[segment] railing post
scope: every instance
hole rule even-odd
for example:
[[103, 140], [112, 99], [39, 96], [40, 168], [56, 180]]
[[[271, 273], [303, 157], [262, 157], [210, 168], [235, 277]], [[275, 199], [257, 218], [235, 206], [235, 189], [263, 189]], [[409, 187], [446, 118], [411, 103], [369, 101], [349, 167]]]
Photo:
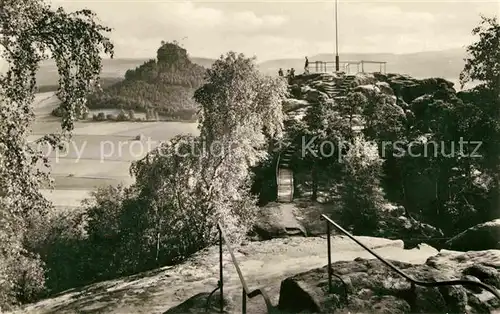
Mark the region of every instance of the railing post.
[[361, 72], [364, 73], [364, 62], [365, 61], [361, 60]]
[[219, 266], [220, 286], [220, 313], [223, 313], [224, 309], [224, 304], [223, 275], [223, 243], [222, 230], [221, 230], [219, 225], [217, 226], [219, 233]]
[[328, 264], [328, 290], [330, 294], [332, 290], [332, 278], [331, 259], [331, 244], [330, 233], [331, 233], [330, 229], [330, 225], [328, 221], [326, 221], [327, 229], [327, 244]]
[[247, 313], [246, 308], [246, 299], [247, 297], [246, 292], [244, 288], [242, 288], [242, 314], [246, 314]]

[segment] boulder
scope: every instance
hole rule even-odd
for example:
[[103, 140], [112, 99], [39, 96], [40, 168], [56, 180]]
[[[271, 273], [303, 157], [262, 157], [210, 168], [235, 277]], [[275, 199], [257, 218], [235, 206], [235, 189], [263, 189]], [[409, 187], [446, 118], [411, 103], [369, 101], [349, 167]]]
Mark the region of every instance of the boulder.
[[309, 102], [305, 101], [307, 100], [302, 100], [291, 98], [289, 99], [285, 99], [283, 102], [283, 110], [286, 112], [288, 112], [309, 106], [310, 106]]
[[257, 221], [254, 225], [253, 231], [259, 240], [267, 240], [275, 238], [280, 238], [292, 236], [308, 236], [305, 229], [296, 218], [294, 214], [295, 205], [291, 204], [270, 203], [260, 209], [258, 216]]
[[394, 93], [398, 98], [402, 98], [405, 102], [410, 103], [417, 98], [424, 95], [429, 94], [433, 94], [440, 91], [452, 90], [454, 84], [451, 82], [441, 78], [417, 79], [408, 76], [402, 75], [396, 75], [392, 76], [388, 76], [387, 81]]
[[327, 99], [329, 99], [329, 96], [325, 93], [315, 89], [311, 88], [306, 88], [308, 89], [304, 89], [304, 93], [303, 98], [309, 102], [310, 103], [317, 103], [319, 100], [321, 96]]
[[375, 76], [374, 74], [366, 73], [359, 73], [355, 75], [353, 82], [353, 86], [366, 85], [368, 85], [375, 84], [378, 80]]
[[[393, 314], [402, 313], [493, 313], [500, 309], [500, 300], [496, 299], [491, 293], [484, 291], [480, 293], [481, 288], [471, 286], [466, 288], [462, 286], [424, 287], [416, 286], [413, 290], [410, 282], [400, 276], [378, 260], [357, 258], [353, 261], [340, 261], [332, 264], [334, 275], [332, 279], [332, 291], [328, 294], [328, 276], [326, 267], [315, 269], [282, 280], [278, 308], [283, 311], [315, 313], [389, 313]], [[465, 278], [475, 281], [480, 281], [500, 289], [498, 267], [490, 265], [484, 254], [478, 254], [473, 259], [475, 263], [461, 266], [463, 258], [471, 258], [471, 254], [465, 256], [460, 252], [447, 252], [443, 256], [437, 255], [430, 258], [424, 265], [420, 265], [391, 261], [396, 266], [412, 277], [424, 281], [447, 280]], [[500, 257], [500, 250], [492, 253]]]
[[359, 85], [352, 89], [352, 92], [359, 92], [361, 93], [368, 98], [374, 97], [377, 94], [381, 92], [379, 88], [375, 85], [374, 84], [370, 84], [368, 85]]
[[[396, 216], [394, 212], [385, 216], [383, 220], [379, 224], [378, 232], [375, 235], [379, 237], [392, 238], [397, 238], [403, 240], [407, 249], [412, 248], [421, 243], [427, 243], [434, 247], [443, 247], [443, 240], [444, 235], [442, 231], [433, 226], [419, 221], [411, 217], [408, 217], [403, 214]], [[398, 213], [402, 212], [398, 209]]]
[[500, 249], [500, 219], [496, 219], [491, 221], [476, 225], [453, 237], [445, 243], [446, 247], [451, 250], [466, 251], [477, 251], [491, 249]]
[[384, 82], [376, 82], [375, 85], [379, 88], [381, 92], [387, 95], [393, 96], [394, 95], [394, 91], [391, 88], [389, 84], [390, 83]]

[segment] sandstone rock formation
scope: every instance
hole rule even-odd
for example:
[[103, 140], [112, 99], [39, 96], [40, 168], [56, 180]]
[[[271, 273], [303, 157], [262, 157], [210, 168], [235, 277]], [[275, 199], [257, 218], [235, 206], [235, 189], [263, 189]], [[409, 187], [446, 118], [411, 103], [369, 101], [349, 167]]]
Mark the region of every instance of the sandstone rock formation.
[[294, 208], [293, 204], [285, 204], [269, 203], [260, 210], [259, 216], [253, 230], [259, 239], [264, 240], [269, 240], [274, 238], [278, 238], [292, 236], [307, 236], [306, 230], [294, 216]]
[[[279, 308], [285, 311], [313, 313], [410, 313], [491, 313], [500, 308], [500, 300], [494, 298], [493, 294], [459, 286], [449, 286], [436, 288], [416, 287], [413, 291], [409, 282], [401, 277], [379, 261], [359, 258], [351, 262], [336, 262], [332, 266], [335, 275], [332, 281], [332, 293], [328, 293], [327, 267], [316, 269], [287, 278], [281, 284]], [[398, 262], [392, 263], [414, 278], [424, 281], [459, 279], [463, 278], [482, 282], [500, 289], [500, 250], [468, 253], [445, 251], [431, 258], [423, 265], [415, 265]]]
[[[354, 92], [361, 92], [368, 97], [374, 97], [378, 95], [386, 95], [392, 100], [390, 104], [398, 112], [407, 116], [412, 114], [409, 110], [409, 105], [418, 98], [423, 96], [427, 97], [431, 97], [437, 92], [456, 92], [453, 88], [453, 83], [441, 78], [416, 79], [406, 75], [394, 74], [383, 74], [377, 73], [373, 74], [359, 73], [353, 78], [351, 90]], [[342, 74], [330, 73], [313, 73], [311, 74], [297, 75], [290, 83], [290, 99], [286, 100], [284, 104], [285, 111], [294, 116], [296, 115], [295, 110], [303, 110], [318, 101], [320, 96], [330, 99], [337, 98], [330, 92], [341, 85], [346, 76]]]
[[[333, 111], [340, 110], [338, 105], [351, 93], [358, 92], [364, 95], [368, 101], [368, 106], [375, 106], [389, 118], [399, 120], [403, 125], [417, 118], [432, 116], [433, 112], [433, 103], [438, 99], [457, 98], [452, 82], [440, 78], [416, 79], [406, 75], [394, 74], [376, 74], [359, 73], [354, 76], [332, 73], [312, 73], [314, 74], [297, 75], [290, 83], [290, 96], [282, 105], [289, 120], [302, 120], [300, 123], [291, 123], [291, 129], [304, 127], [308, 123], [303, 119], [311, 108], [318, 103], [332, 105]], [[423, 242], [439, 247], [443, 247], [443, 233], [432, 226], [421, 223], [404, 213], [391, 217], [379, 228], [381, 232], [372, 235], [382, 237], [394, 237], [403, 238], [406, 244], [411, 247]], [[406, 193], [407, 203], [417, 208], [430, 208], [435, 200], [434, 185], [422, 175], [414, 175], [409, 181], [416, 186]], [[366, 127], [378, 126], [384, 122], [370, 123], [361, 115], [354, 114], [345, 123], [349, 123], [354, 131], [358, 131]], [[350, 82], [347, 89], [345, 83], [348, 78]]]
[[500, 219], [496, 219], [491, 221], [476, 225], [455, 236], [446, 242], [446, 247], [452, 250], [466, 251], [470, 250], [474, 251], [492, 249], [500, 249]]

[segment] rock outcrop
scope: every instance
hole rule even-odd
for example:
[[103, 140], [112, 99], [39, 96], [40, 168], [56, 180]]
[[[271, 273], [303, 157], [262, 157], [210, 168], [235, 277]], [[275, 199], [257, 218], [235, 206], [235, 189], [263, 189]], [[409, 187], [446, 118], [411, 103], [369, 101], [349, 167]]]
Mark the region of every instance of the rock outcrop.
[[472, 227], [455, 236], [446, 242], [446, 246], [448, 249], [462, 251], [475, 251], [492, 249], [496, 249], [500, 250], [500, 218], [492, 221], [486, 222]]
[[259, 216], [254, 226], [253, 231], [259, 240], [269, 240], [275, 238], [279, 238], [291, 236], [307, 236], [306, 230], [296, 218], [294, 214], [295, 205], [291, 204], [285, 204], [269, 203], [260, 210]]
[[[319, 104], [328, 108], [327, 114], [339, 118], [338, 124], [349, 125], [355, 133], [364, 130], [366, 136], [383, 133], [390, 140], [400, 127], [410, 126], [416, 120], [430, 120], [435, 113], [437, 103], [446, 103], [454, 99], [458, 99], [452, 82], [440, 78], [416, 79], [406, 75], [377, 73], [373, 74], [361, 73], [351, 76], [340, 73], [311, 73], [297, 76], [290, 80], [290, 98], [283, 102], [283, 107], [287, 117], [285, 125], [289, 130], [304, 129], [308, 128], [309, 119], [304, 119], [310, 109]], [[372, 235], [382, 237], [392, 237], [404, 238], [405, 244], [411, 247], [423, 242], [438, 247], [443, 247], [443, 233], [433, 226], [422, 223], [404, 214], [389, 217], [384, 225], [380, 225], [381, 232]], [[408, 212], [415, 212], [434, 206], [435, 198], [435, 184], [427, 178], [425, 174], [414, 173], [406, 180], [414, 187], [405, 192], [406, 203], [409, 207]], [[366, 98], [367, 102], [364, 107], [355, 109], [350, 115], [346, 113], [346, 107], [342, 103], [345, 99], [350, 97], [354, 93], [360, 93]], [[301, 181], [306, 179], [297, 178], [296, 182], [299, 196], [302, 186]], [[373, 112], [377, 112], [373, 122], [368, 118]], [[407, 141], [419, 141], [417, 137]], [[384, 122], [386, 118], [393, 124]], [[316, 108], [313, 114], [318, 114]], [[360, 110], [365, 113], [359, 115]]]
[[413, 248], [424, 242], [434, 247], [440, 248], [444, 247], [443, 243], [444, 235], [442, 231], [435, 227], [417, 220], [415, 218], [406, 216], [406, 214], [403, 206], [398, 206], [388, 203], [384, 205], [386, 213], [384, 220], [380, 221], [378, 230], [376, 236], [388, 238], [396, 238], [404, 240], [405, 248]]
[[[360, 92], [370, 98], [380, 95], [385, 95], [391, 100], [390, 104], [396, 112], [409, 118], [413, 116], [409, 105], [420, 97], [426, 96], [431, 98], [438, 94], [445, 92], [456, 92], [453, 88], [453, 83], [441, 78], [416, 79], [406, 75], [394, 74], [383, 74], [377, 73], [373, 74], [359, 73], [352, 78], [351, 92]], [[327, 99], [332, 99], [337, 98], [331, 92], [342, 85], [342, 83], [348, 76], [343, 74], [331, 73], [313, 73], [309, 74], [298, 75], [290, 81], [290, 98], [284, 102], [284, 108], [290, 118], [296, 118], [297, 114], [294, 110], [300, 110], [304, 114], [306, 108], [319, 101], [320, 97], [324, 97]]]
[[[496, 299], [492, 294], [473, 287], [453, 286], [430, 288], [416, 286], [413, 290], [409, 282], [401, 277], [379, 261], [359, 258], [349, 262], [337, 262], [332, 265], [334, 273], [332, 284], [332, 292], [328, 294], [328, 279], [326, 267], [316, 269], [287, 278], [281, 284], [279, 308], [285, 311], [313, 313], [411, 313], [492, 313], [500, 308], [500, 300]], [[500, 289], [500, 250], [464, 253], [458, 252], [444, 251], [428, 259], [424, 266], [398, 262], [392, 263], [412, 277], [424, 281], [459, 279], [466, 279], [482, 282]]]

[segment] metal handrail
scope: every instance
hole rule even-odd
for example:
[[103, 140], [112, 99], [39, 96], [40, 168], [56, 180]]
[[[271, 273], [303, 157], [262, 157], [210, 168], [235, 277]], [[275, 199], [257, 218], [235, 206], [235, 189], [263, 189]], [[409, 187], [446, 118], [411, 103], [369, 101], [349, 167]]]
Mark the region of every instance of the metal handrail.
[[217, 226], [219, 233], [219, 255], [220, 279], [218, 283], [218, 287], [213, 290], [207, 298], [206, 311], [208, 311], [210, 304], [211, 297], [216, 290], [220, 289], [220, 307], [219, 309], [220, 313], [224, 313], [223, 286], [223, 266], [222, 264], [223, 258], [222, 254], [223, 240], [226, 245], [231, 257], [232, 262], [236, 269], [240, 281], [242, 286], [242, 313], [246, 314], [246, 298], [253, 298], [259, 295], [262, 295], [266, 305], [268, 313], [273, 313], [275, 309], [271, 302], [269, 297], [265, 291], [261, 288], [256, 289], [251, 291], [250, 290], [242, 273], [232, 248], [228, 240], [225, 232], [220, 223], [218, 221]]
[[327, 235], [328, 257], [328, 277], [329, 291], [331, 292], [332, 279], [331, 258], [330, 228], [330, 224], [332, 225], [375, 257], [402, 277], [411, 282], [412, 288], [416, 286], [415, 285], [427, 287], [450, 286], [450, 285], [475, 286], [479, 287], [490, 292], [500, 300], [500, 293], [493, 287], [483, 283], [470, 280], [450, 280], [430, 282], [417, 280], [411, 277], [394, 265], [376, 253], [358, 240], [346, 230], [332, 220], [327, 215], [322, 214], [320, 218], [326, 220], [327, 226]]
[[[364, 67], [365, 64], [377, 64], [381, 67], [380, 68], [379, 72], [371, 72], [374, 73], [386, 73], [386, 69], [387, 63], [386, 61], [362, 60], [354, 61], [355, 60], [347, 60], [343, 61], [339, 61], [340, 64], [344, 64], [344, 68], [345, 67], [347, 72], [351, 72], [349, 70], [351, 65], [356, 65], [358, 73], [368, 73], [370, 72], [365, 72]], [[315, 64], [316, 72], [320, 72], [324, 69], [326, 71], [328, 63], [329, 64], [336, 64], [336, 61], [327, 61], [316, 60], [310, 62]], [[360, 72], [359, 66], [361, 66], [361, 70]]]
[[276, 191], [277, 198], [278, 200], [279, 188], [280, 184], [279, 183], [279, 166], [281, 154], [281, 146], [280, 149], [277, 160], [276, 167], [276, 186], [277, 190]]

